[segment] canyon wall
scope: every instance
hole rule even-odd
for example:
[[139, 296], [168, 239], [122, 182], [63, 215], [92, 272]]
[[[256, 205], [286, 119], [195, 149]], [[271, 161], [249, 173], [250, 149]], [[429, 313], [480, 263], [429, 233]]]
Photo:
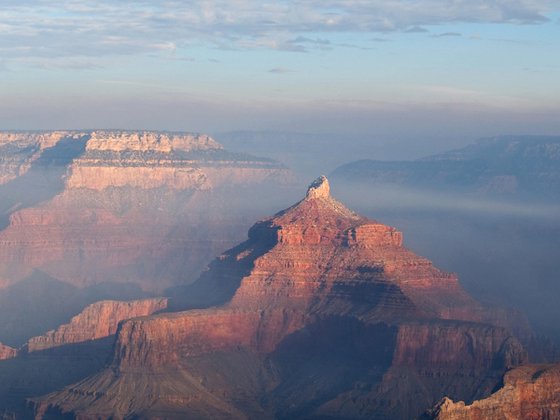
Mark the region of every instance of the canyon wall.
[[27, 277], [36, 269], [78, 287], [87, 287], [104, 282], [134, 283], [144, 290], [160, 294], [168, 287], [193, 281], [210, 259], [242, 239], [247, 225], [245, 220], [251, 213], [247, 203], [255, 199], [272, 185], [285, 185], [293, 180], [290, 171], [276, 162], [243, 154], [229, 152], [209, 136], [200, 134], [156, 132], [102, 131], [83, 132], [0, 133], [0, 147], [5, 152], [0, 160], [0, 175], [3, 179], [0, 191], [3, 201], [0, 207], [0, 287], [5, 288]]
[[119, 323], [127, 319], [150, 315], [167, 308], [167, 298], [158, 298], [124, 302], [114, 301], [101, 301], [88, 306], [79, 314], [72, 318], [70, 322], [48, 332], [41, 336], [31, 338], [27, 343], [26, 350], [32, 352], [59, 346], [107, 337], [115, 334]]
[[448, 398], [444, 398], [438, 405], [425, 416], [426, 419], [449, 420], [476, 420], [483, 419], [487, 420], [510, 419], [554, 419], [560, 417], [560, 365], [525, 365], [512, 370], [505, 374], [502, 388], [497, 391], [487, 398], [475, 401], [471, 404], [466, 404], [462, 401], [454, 402]]

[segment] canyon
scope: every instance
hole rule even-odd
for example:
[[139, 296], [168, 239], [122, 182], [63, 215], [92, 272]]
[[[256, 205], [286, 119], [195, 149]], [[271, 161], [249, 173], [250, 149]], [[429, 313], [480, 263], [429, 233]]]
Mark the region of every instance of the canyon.
[[[0, 327], [0, 341], [17, 348], [31, 337], [54, 328], [78, 313], [87, 305], [103, 299], [136, 299], [161, 295], [170, 287], [191, 283], [213, 257], [241, 240], [252, 219], [260, 216], [262, 209], [246, 205], [258, 198], [269, 199], [270, 186], [277, 186], [276, 193], [294, 181], [291, 172], [278, 162], [226, 150], [208, 135], [164, 132], [99, 130], [95, 131], [0, 132], [0, 308], [0, 315], [5, 321]], [[43, 297], [53, 291], [52, 299], [60, 304], [43, 309]], [[33, 310], [27, 311], [15, 302], [25, 302]]]
[[[146, 132], [94, 131], [90, 132], [72, 132], [0, 134], [1, 164], [6, 173], [2, 184], [4, 229], [0, 234], [0, 265], [4, 288], [17, 279], [28, 275], [31, 269], [39, 269], [51, 276], [82, 288], [103, 281], [133, 282], [145, 289], [161, 291], [173, 284], [179, 273], [156, 269], [169, 261], [169, 255], [184, 253], [190, 242], [199, 246], [200, 262], [193, 257], [181, 267], [184, 278], [197, 273], [223, 244], [204, 245], [195, 227], [202, 222], [196, 218], [202, 211], [211, 213], [206, 218], [216, 218], [224, 244], [232, 240], [233, 232], [222, 228], [237, 217], [212, 213], [212, 190], [272, 182], [282, 183], [290, 179], [289, 171], [274, 161], [228, 152], [207, 135]], [[175, 234], [176, 228], [184, 230], [180, 236]]]
[[[208, 135], [183, 133], [102, 130], [98, 131], [0, 132], [0, 317], [0, 418], [17, 418], [292, 418], [507, 418], [556, 416], [558, 365], [545, 364], [559, 359], [554, 345], [537, 337], [522, 312], [479, 302], [462, 287], [456, 274], [446, 272], [407, 248], [401, 231], [354, 212], [332, 197], [330, 183], [324, 176], [311, 183], [303, 200], [269, 217], [261, 219], [293, 196], [294, 174], [278, 162], [226, 150]], [[493, 148], [499, 156], [540, 155], [544, 149], [553, 160], [555, 147], [526, 148], [523, 142], [504, 148], [504, 140], [498, 139], [430, 161], [476, 161], [479, 148]], [[436, 238], [457, 235], [441, 217], [431, 234]], [[347, 197], [346, 185], [337, 174], [336, 192]], [[476, 194], [485, 194], [486, 189], [477, 187]]]
[[217, 257], [195, 283], [170, 298], [170, 311], [120, 322], [108, 366], [97, 373], [44, 396], [30, 399], [29, 407], [38, 419], [67, 416], [82, 418], [138, 417], [147, 418], [219, 418], [414, 418], [445, 396], [468, 401], [489, 396], [508, 369], [525, 364], [531, 356], [523, 344], [533, 336], [521, 315], [479, 304], [463, 290], [455, 275], [441, 271], [428, 260], [412, 253], [402, 245], [403, 235], [395, 229], [359, 215], [331, 197], [328, 180], [322, 176], [310, 186], [305, 198], [291, 207], [252, 225], [246, 241]]

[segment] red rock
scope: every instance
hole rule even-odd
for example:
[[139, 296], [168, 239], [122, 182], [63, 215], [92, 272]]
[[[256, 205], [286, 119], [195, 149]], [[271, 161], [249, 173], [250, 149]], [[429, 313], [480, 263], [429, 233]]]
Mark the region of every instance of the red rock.
[[[222, 302], [221, 306], [138, 318], [123, 322], [118, 332], [112, 368], [70, 388], [37, 401], [37, 412], [107, 417], [125, 401], [133, 399], [134, 412], [147, 417], [159, 415], [150, 404], [161, 404], [161, 410], [179, 415], [200, 406], [212, 407], [213, 416], [226, 405], [247, 414], [249, 409], [261, 416], [301, 417], [316, 416], [356, 418], [386, 417], [409, 418], [418, 415], [451, 389], [456, 395], [472, 396], [482, 387], [492, 389], [505, 369], [526, 362], [526, 353], [517, 339], [504, 327], [486, 324], [497, 316], [469, 296], [460, 286], [456, 276], [442, 271], [402, 246], [402, 235], [395, 229], [355, 214], [330, 196], [328, 182], [324, 176], [313, 183], [304, 199], [295, 205], [252, 226], [246, 242], [228, 251], [213, 262], [192, 290], [200, 298], [197, 303], [209, 305]], [[254, 371], [231, 373], [230, 360], [240, 353], [247, 354]], [[137, 384], [139, 376], [152, 378], [150, 394]], [[175, 390], [181, 388], [183, 395], [204, 395], [202, 403], [191, 398], [181, 399]], [[269, 401], [271, 406], [260, 406], [254, 401]], [[364, 361], [356, 367], [354, 359]]]
[[70, 322], [41, 336], [31, 338], [27, 343], [27, 351], [32, 352], [49, 348], [103, 338], [115, 334], [119, 323], [124, 320], [153, 314], [167, 308], [167, 298], [156, 298], [133, 301], [101, 301], [88, 306], [79, 314], [72, 318]]
[[483, 420], [524, 419], [539, 420], [560, 418], [560, 365], [526, 365], [514, 369], [505, 374], [503, 387], [487, 398], [475, 401], [471, 404], [466, 404], [462, 401], [454, 402], [446, 397], [425, 417], [440, 420]]
[[[0, 133], [0, 146], [12, 146], [16, 151], [0, 156], [0, 183], [4, 182], [4, 187], [22, 189], [7, 181], [21, 181], [35, 164], [35, 178], [26, 180], [36, 189], [39, 182], [48, 184], [39, 189], [44, 194], [53, 193], [38, 202], [26, 203], [19, 199], [10, 205], [0, 201], [0, 288], [7, 287], [24, 278], [37, 269], [57, 279], [79, 287], [87, 287], [103, 282], [137, 283], [143, 290], [161, 294], [165, 289], [178, 283], [191, 283], [213, 257], [236, 243], [246, 229], [246, 223], [238, 213], [226, 209], [233, 201], [223, 189], [237, 189], [269, 183], [280, 185], [291, 176], [290, 171], [273, 161], [234, 154], [223, 149], [221, 145], [207, 135], [200, 135], [148, 132], [98, 131], [96, 132]], [[40, 162], [42, 152], [51, 150], [52, 154], [64, 156], [65, 151], [54, 153], [52, 149], [67, 141], [82, 144], [84, 149], [68, 162]], [[52, 167], [57, 167], [62, 179], [52, 174]], [[9, 215], [7, 226], [3, 226], [3, 215]]]

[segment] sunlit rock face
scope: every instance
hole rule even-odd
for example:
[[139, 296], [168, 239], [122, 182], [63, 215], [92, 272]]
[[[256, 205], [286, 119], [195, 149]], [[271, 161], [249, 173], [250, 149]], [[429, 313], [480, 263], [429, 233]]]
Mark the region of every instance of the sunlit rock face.
[[118, 329], [111, 367], [81, 382], [33, 401], [36, 416], [62, 415], [108, 418], [119, 412], [119, 416], [166, 417], [229, 418], [415, 418], [446, 394], [466, 399], [489, 394], [506, 370], [527, 361], [526, 351], [501, 317], [474, 300], [462, 289], [455, 275], [444, 272], [402, 246], [402, 234], [393, 228], [358, 215], [330, 196], [328, 180], [322, 176], [311, 184], [304, 199], [293, 206], [255, 224], [249, 231], [248, 240], [216, 258], [184, 297], [176, 297], [170, 307], [194, 308], [124, 321]]
[[89, 131], [85, 132], [0, 133], [0, 287], [4, 288], [30, 275], [33, 269], [38, 269], [54, 278], [78, 287], [88, 287], [100, 283], [134, 283], [145, 291], [161, 293], [169, 286], [191, 282], [212, 258], [242, 238], [247, 225], [244, 213], [248, 197], [256, 196], [259, 189], [269, 190], [291, 180], [289, 171], [276, 162], [247, 155], [229, 152], [208, 135], [181, 133], [111, 131]]
[[119, 322], [136, 317], [146, 316], [165, 309], [167, 305], [167, 298], [156, 298], [131, 301], [101, 301], [88, 306], [79, 314], [72, 318], [70, 322], [48, 332], [41, 336], [33, 337], [27, 342], [26, 351], [31, 352], [43, 350], [54, 347], [100, 339], [116, 334]]
[[425, 419], [450, 420], [471, 420], [486, 419], [490, 420], [507, 419], [553, 419], [560, 418], [560, 365], [527, 365], [511, 370], [505, 375], [502, 387], [497, 391], [487, 398], [475, 401], [471, 404], [467, 404], [463, 401], [455, 402], [448, 398], [444, 398], [435, 408], [425, 415]]

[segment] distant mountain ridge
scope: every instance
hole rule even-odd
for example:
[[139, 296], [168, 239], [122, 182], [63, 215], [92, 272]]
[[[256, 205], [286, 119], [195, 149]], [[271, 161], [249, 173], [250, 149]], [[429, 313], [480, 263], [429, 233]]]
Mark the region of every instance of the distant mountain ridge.
[[390, 161], [360, 160], [340, 166], [330, 175], [335, 180], [356, 183], [399, 185], [407, 187], [488, 195], [538, 197], [544, 200], [556, 200], [560, 198], [560, 136], [528, 136], [502, 136], [481, 139], [474, 144], [461, 148], [411, 161]]

